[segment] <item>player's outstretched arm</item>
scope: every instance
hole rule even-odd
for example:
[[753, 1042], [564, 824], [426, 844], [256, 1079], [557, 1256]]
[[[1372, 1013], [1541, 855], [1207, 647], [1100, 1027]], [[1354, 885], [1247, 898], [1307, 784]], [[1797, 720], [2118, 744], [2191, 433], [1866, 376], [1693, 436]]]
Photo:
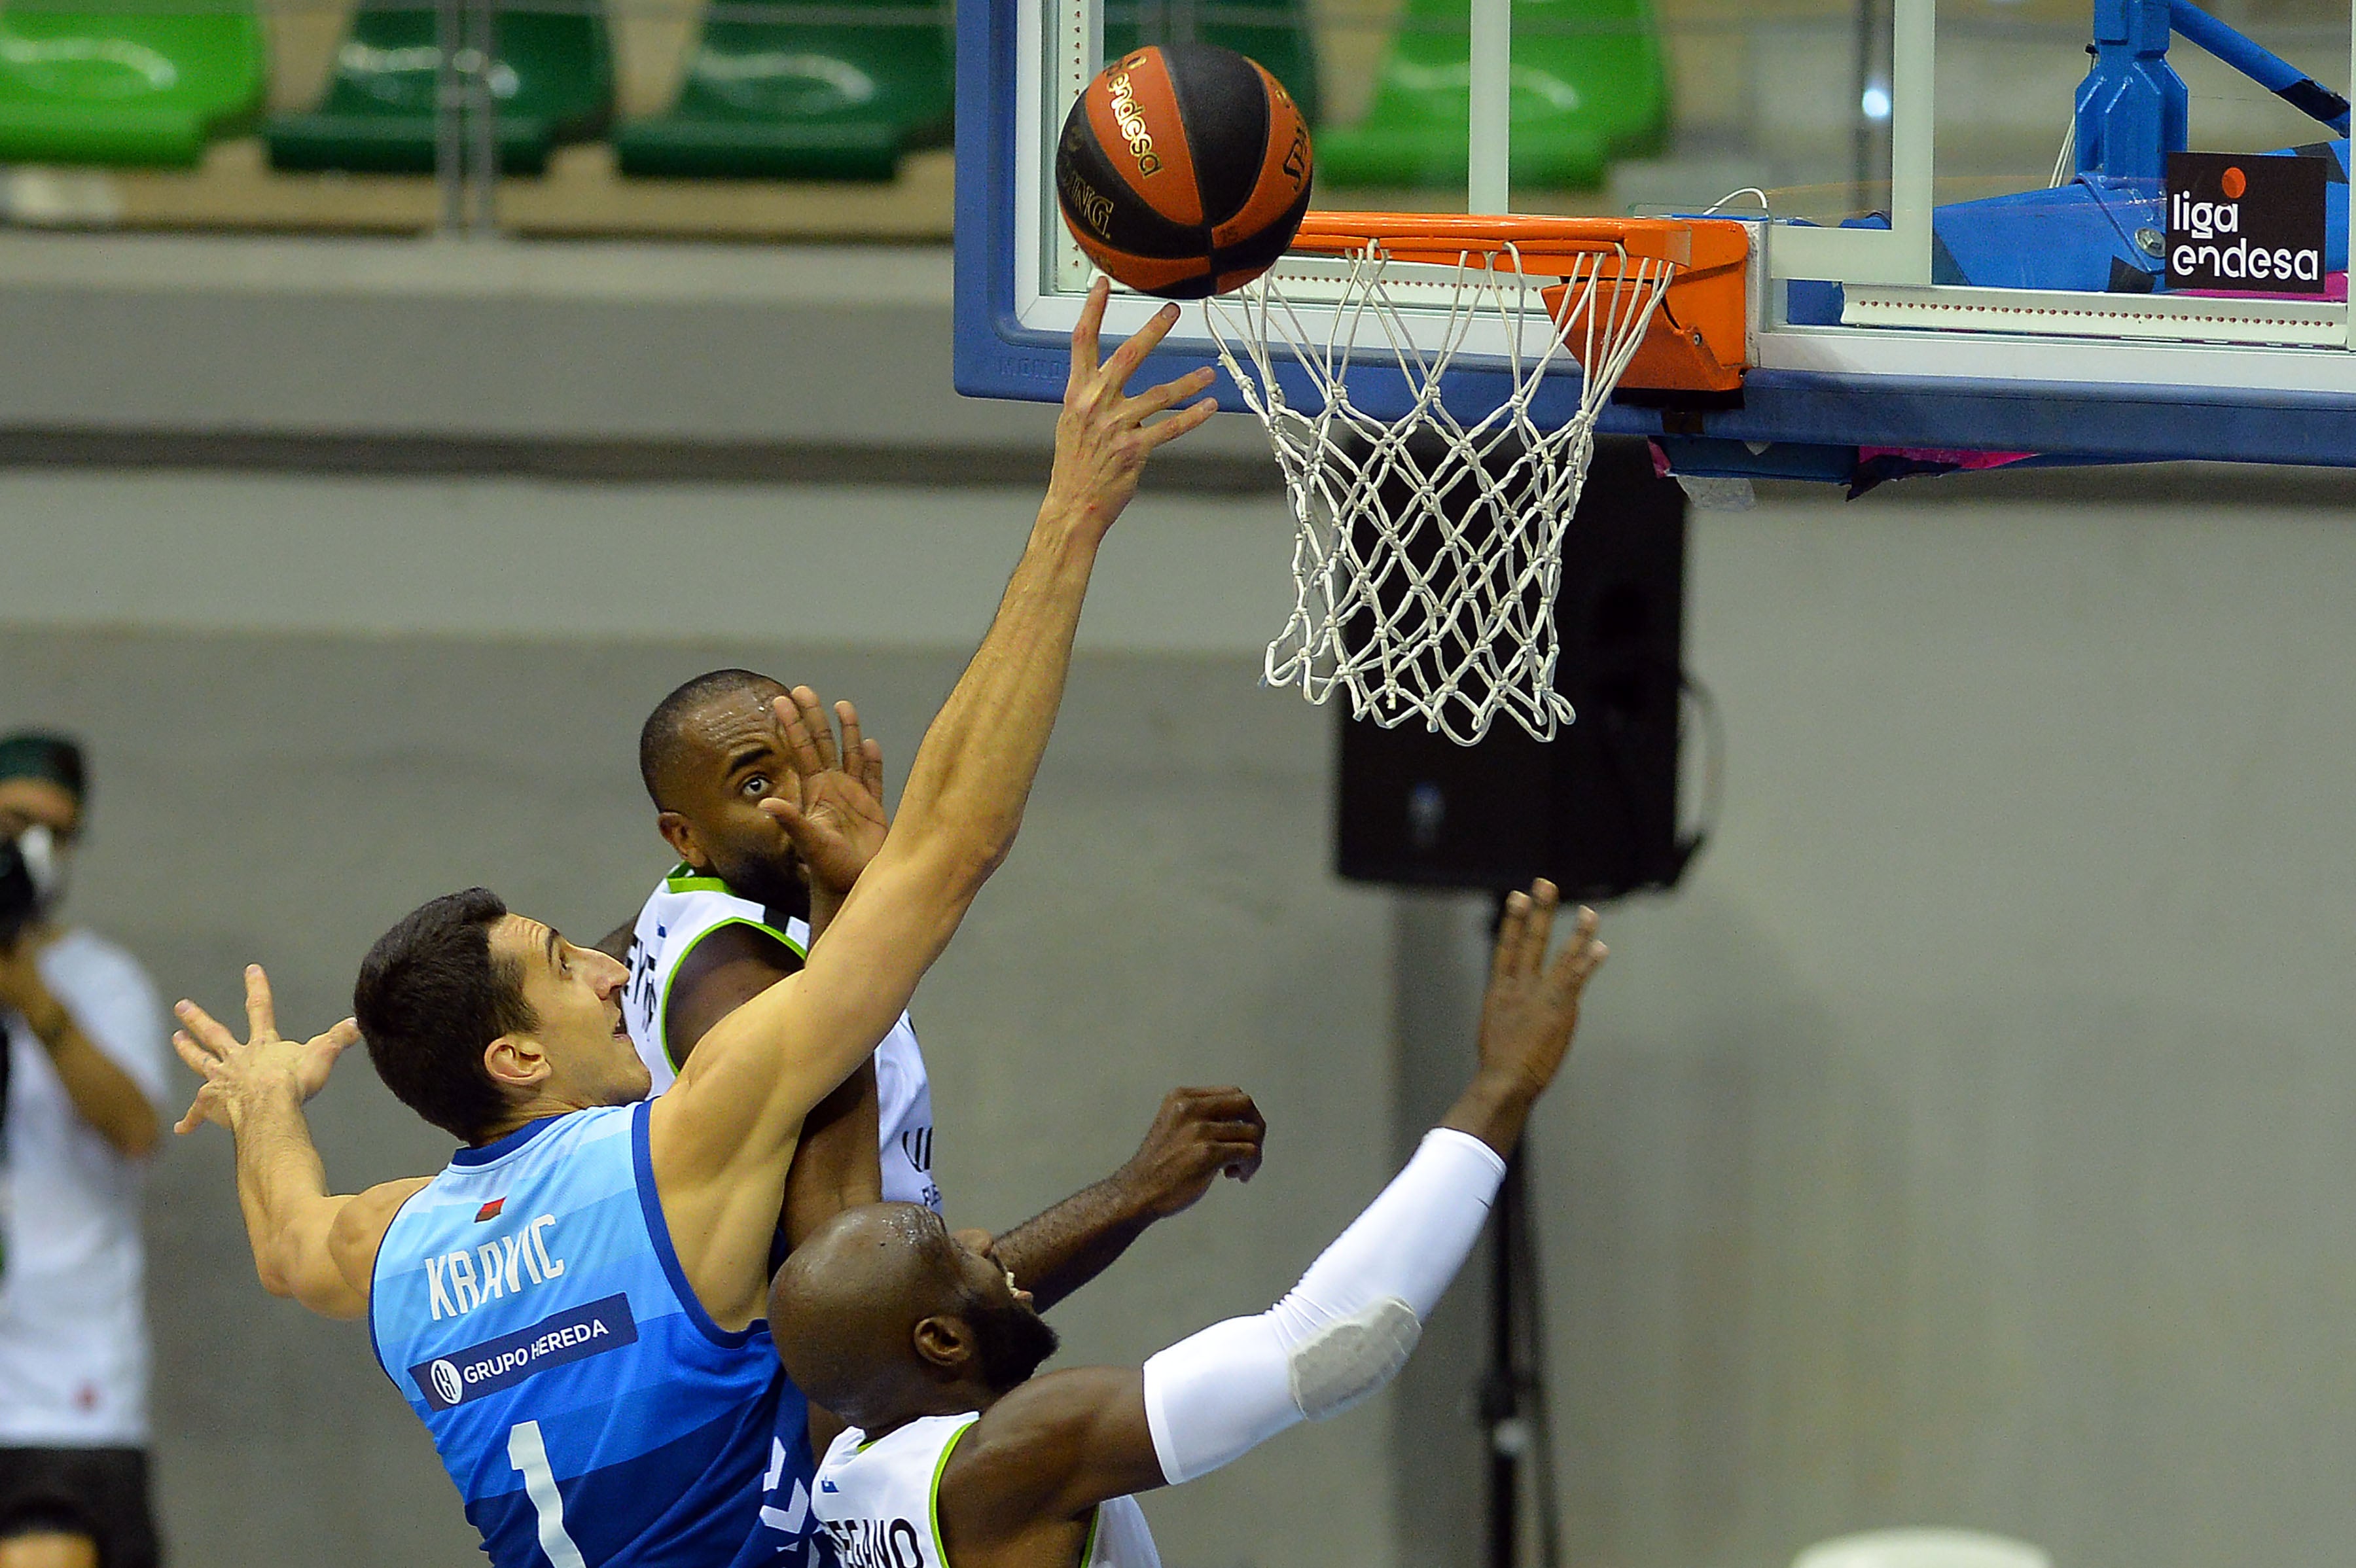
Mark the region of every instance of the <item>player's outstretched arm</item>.
[[193, 1003], [183, 999], [175, 1009], [184, 1027], [173, 1036], [177, 1052], [205, 1081], [176, 1130], [184, 1135], [209, 1120], [228, 1128], [235, 1140], [239, 1198], [261, 1283], [274, 1295], [292, 1297], [323, 1316], [351, 1319], [365, 1313], [377, 1248], [401, 1203], [426, 1184], [426, 1177], [384, 1184], [357, 1195], [331, 1195], [302, 1109], [324, 1086], [336, 1059], [359, 1037], [349, 1018], [301, 1044], [279, 1036], [267, 976], [257, 964], [245, 972], [250, 1040], [243, 1042]]
[[[1072, 643], [1098, 546], [1132, 495], [1150, 453], [1205, 421], [1215, 406], [1205, 401], [1146, 424], [1208, 387], [1207, 369], [1130, 397], [1125, 384], [1177, 318], [1173, 306], [1101, 362], [1097, 342], [1108, 291], [1094, 289], [1073, 335], [1073, 359], [1048, 495], [987, 636], [926, 735], [912, 766], [892, 832], [802, 970], [746, 1003], [704, 1035], [674, 1089], [653, 1103], [649, 1133], [654, 1176], [685, 1273], [705, 1305], [723, 1326], [748, 1322], [762, 1311], [766, 1225], [758, 1192], [776, 1193], [806, 1114], [857, 1068], [894, 1024], [980, 887], [1010, 848], [1061, 699]], [[807, 789], [763, 800], [810, 859], [840, 823], [810, 810]], [[777, 707], [804, 780], [819, 773], [819, 743], [798, 706], [783, 699]]]
[[[1072, 361], [1048, 493], [988, 634], [929, 728], [914, 760], [890, 834], [849, 894], [826, 939], [812, 949], [797, 1006], [851, 1059], [839, 1063], [829, 1087], [888, 1029], [983, 884], [1010, 850], [1061, 700], [1085, 594], [1101, 541], [1134, 494], [1150, 454], [1204, 423], [1215, 407], [1205, 399], [1147, 424], [1205, 389], [1212, 377], [1207, 368], [1130, 397], [1125, 385], [1178, 318], [1173, 306], [1100, 362], [1098, 338], [1108, 290], [1101, 283], [1091, 293], [1073, 334]], [[798, 700], [777, 704], [803, 779], [828, 778], [824, 714]], [[782, 792], [761, 802], [794, 836], [798, 850], [814, 865], [827, 857], [835, 825], [811, 821], [803, 803]]]
[[1151, 1225], [1191, 1208], [1220, 1176], [1248, 1182], [1261, 1164], [1267, 1123], [1249, 1096], [1238, 1088], [1179, 1088], [1169, 1092], [1139, 1150], [1119, 1171], [993, 1240], [988, 1250], [1043, 1312], [1104, 1272]]
[[1302, 1420], [1329, 1418], [1378, 1391], [1404, 1363], [1427, 1316], [1472, 1247], [1531, 1106], [1558, 1071], [1576, 1025], [1580, 992], [1605, 955], [1586, 909], [1562, 954], [1545, 961], [1557, 894], [1543, 881], [1527, 896], [1513, 895], [1501, 925], [1482, 1023], [1479, 1068], [1466, 1090], [1403, 1171], [1268, 1314], [1220, 1323], [1156, 1355], [1141, 1369], [1086, 1369], [1033, 1379], [991, 1406], [951, 1454], [939, 1490], [942, 1529], [953, 1560], [961, 1537], [977, 1554], [1048, 1524], [1064, 1524], [1106, 1498], [1197, 1478]]

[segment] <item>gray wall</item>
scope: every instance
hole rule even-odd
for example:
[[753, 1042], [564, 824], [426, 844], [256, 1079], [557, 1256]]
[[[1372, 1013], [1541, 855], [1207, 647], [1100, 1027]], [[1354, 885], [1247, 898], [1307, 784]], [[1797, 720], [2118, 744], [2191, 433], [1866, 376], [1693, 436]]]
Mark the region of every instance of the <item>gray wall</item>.
[[[2356, 762], [2356, 539], [2328, 509], [1967, 499], [1792, 499], [1697, 520], [1690, 651], [1729, 714], [1729, 811], [1684, 890], [1610, 912], [1613, 948], [1569, 1081], [1534, 1133], [1571, 1560], [1642, 1568], [1779, 1565], [1811, 1539], [1884, 1522], [1953, 1522], [2018, 1531], [2074, 1568], [2333, 1563], [2355, 1533], [2351, 1241], [2351, 899], [2356, 849], [2342, 783]], [[275, 494], [251, 506], [317, 521], [231, 574], [206, 552], [250, 506], [232, 496], [149, 522], [131, 479], [0, 477], [16, 559], [35, 575], [86, 501], [157, 587], [113, 618], [164, 619], [177, 573], [206, 584], [205, 633], [108, 630], [108, 605], [69, 603], [0, 636], [0, 721], [65, 720], [97, 738], [102, 795], [82, 909], [144, 951], [166, 985], [224, 1004], [247, 957], [272, 962], [295, 1017], [332, 1016], [360, 946], [414, 898], [478, 876], [584, 933], [615, 920], [660, 865], [626, 767], [633, 720], [674, 677], [740, 658], [859, 694], [902, 759], [995, 586], [948, 508], [937, 572], [910, 547], [885, 577], [898, 650], [860, 652], [857, 626], [825, 621], [826, 649], [654, 640], [629, 571], [580, 579], [573, 631], [534, 618], [523, 641], [410, 600], [439, 545], [402, 484], [207, 478]], [[919, 1000], [940, 1083], [943, 1182], [961, 1217], [1011, 1220], [1119, 1158], [1168, 1080], [1235, 1078], [1262, 1093], [1277, 1133], [1263, 1178], [1173, 1224], [1065, 1314], [1075, 1354], [1136, 1356], [1213, 1316], [1262, 1305], [1374, 1187], [1446, 1079], [1476, 983], [1478, 908], [1339, 888], [1325, 875], [1325, 720], [1256, 686], [1242, 597], [1281, 569], [1280, 518], [1166, 504], [1197, 577], [1163, 598], [1220, 618], [1193, 648], [1099, 615], [1022, 846]], [[262, 1298], [241, 1263], [222, 1139], [179, 1144], [158, 1167], [154, 1208], [165, 1489], [184, 1563], [464, 1562], [456, 1508], [357, 1334]], [[1465, 1402], [1477, 1292], [1449, 1305], [1425, 1359], [1387, 1407], [1288, 1438], [1232, 1472], [1151, 1504], [1174, 1568], [1476, 1561]], [[480, 535], [571, 540], [588, 562], [634, 551], [622, 519], [703, 542], [753, 493], [446, 483]], [[319, 1109], [339, 1182], [422, 1170], [442, 1152], [354, 1063]], [[326, 573], [354, 574], [374, 632], [413, 619], [437, 636], [329, 637], [302, 603]], [[766, 496], [789, 540], [822, 538], [825, 498]], [[725, 625], [750, 625], [758, 586], [713, 579]], [[265, 633], [274, 600], [304, 635]]]

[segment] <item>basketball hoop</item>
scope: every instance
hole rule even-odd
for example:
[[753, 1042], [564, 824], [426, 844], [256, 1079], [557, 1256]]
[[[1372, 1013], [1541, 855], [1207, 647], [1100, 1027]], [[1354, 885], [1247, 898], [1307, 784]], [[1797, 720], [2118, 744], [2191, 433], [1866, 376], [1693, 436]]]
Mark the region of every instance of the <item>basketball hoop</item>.
[[[1266, 652], [1265, 679], [1323, 703], [1337, 687], [1349, 694], [1353, 715], [1390, 728], [1414, 716], [1462, 745], [1476, 743], [1501, 712], [1544, 741], [1575, 715], [1554, 684], [1558, 646], [1553, 613], [1567, 530], [1591, 456], [1595, 423], [1616, 387], [1629, 385], [1725, 392], [1740, 388], [1744, 354], [1746, 230], [1737, 222], [1312, 212], [1284, 264], [1233, 294], [1205, 302], [1220, 361], [1269, 435], [1296, 517], [1294, 612]], [[1463, 420], [1442, 401], [1443, 378], [1468, 368], [1504, 371], [1508, 394], [1478, 420]], [[1577, 409], [1559, 422], [1532, 413], [1549, 372], [1580, 371]], [[1400, 398], [1397, 412], [1370, 413], [1351, 392], [1372, 369]], [[1308, 397], [1297, 406], [1278, 373], [1289, 362], [1305, 378]]]

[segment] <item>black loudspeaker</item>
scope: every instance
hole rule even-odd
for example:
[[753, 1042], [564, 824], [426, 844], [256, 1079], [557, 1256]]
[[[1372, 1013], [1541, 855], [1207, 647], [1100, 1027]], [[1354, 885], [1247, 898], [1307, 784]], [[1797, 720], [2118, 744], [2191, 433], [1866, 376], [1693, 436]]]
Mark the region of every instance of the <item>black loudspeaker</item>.
[[1546, 875], [1569, 898], [1592, 899], [1674, 885], [1699, 843], [1680, 834], [1678, 794], [1687, 497], [1675, 480], [1655, 476], [1646, 441], [1601, 439], [1568, 534], [1556, 612], [1561, 647], [1556, 682], [1578, 714], [1551, 742], [1537, 742], [1511, 718], [1500, 718], [1479, 745], [1465, 748], [1409, 721], [1390, 730], [1341, 714], [1336, 864], [1344, 878], [1380, 883], [1505, 891]]

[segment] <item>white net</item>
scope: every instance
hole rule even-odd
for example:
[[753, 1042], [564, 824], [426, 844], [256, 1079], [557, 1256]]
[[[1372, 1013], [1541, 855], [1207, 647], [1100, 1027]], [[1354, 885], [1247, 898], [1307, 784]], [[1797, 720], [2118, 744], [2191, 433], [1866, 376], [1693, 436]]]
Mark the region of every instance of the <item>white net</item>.
[[[1292, 560], [1297, 604], [1265, 656], [1265, 678], [1319, 703], [1343, 689], [1355, 716], [1393, 727], [1414, 716], [1462, 745], [1478, 741], [1502, 712], [1543, 741], [1575, 714], [1554, 683], [1558, 648], [1553, 618], [1566, 534], [1591, 456], [1595, 422], [1640, 343], [1676, 267], [1612, 246], [1529, 261], [1511, 243], [1461, 252], [1452, 269], [1399, 263], [1372, 240], [1289, 293], [1273, 273], [1205, 305], [1219, 359], [1271, 437], [1298, 527]], [[1477, 423], [1462, 422], [1441, 400], [1442, 381], [1453, 369], [1503, 369], [1511, 393]], [[1549, 429], [1530, 410], [1548, 371], [1569, 371], [1574, 351], [1582, 374], [1576, 413]], [[1393, 407], [1398, 413], [1371, 413], [1352, 400], [1353, 375]], [[1297, 364], [1309, 396], [1296, 405], [1278, 372]]]

